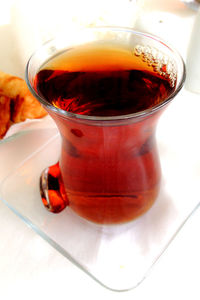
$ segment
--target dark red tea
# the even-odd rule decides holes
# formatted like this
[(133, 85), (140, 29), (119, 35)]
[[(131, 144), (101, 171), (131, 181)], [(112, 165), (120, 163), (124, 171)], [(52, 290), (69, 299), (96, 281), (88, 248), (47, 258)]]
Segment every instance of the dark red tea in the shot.
[(58, 108), (77, 114), (97, 116), (115, 116), (134, 113), (152, 107), (166, 99), (168, 95), (172, 92), (169, 79), (154, 71), (144, 62), (130, 51), (122, 49), (110, 48), (96, 48), (91, 46), (76, 50), (70, 50), (51, 61), (37, 74), (35, 84), (38, 94)]
[[(101, 123), (95, 124), (90, 121), (78, 121), (68, 117), (64, 118), (57, 114), (49, 111), (59, 127), (62, 137), (62, 151), (60, 161), (61, 174), (69, 204), (73, 210), (85, 218), (98, 223), (118, 223), (130, 221), (148, 210), (156, 199), (159, 190), (160, 180), (160, 166), (155, 143), (154, 135), (158, 114), (154, 113), (150, 116), (137, 119), (130, 119), (126, 124), (114, 123)], [(125, 48), (104, 45), (91, 44), (71, 49), (55, 57), (42, 67), (35, 78), (35, 89), (40, 96), (44, 98), (54, 106), (72, 113), (93, 116), (115, 116), (131, 114), (145, 110), (162, 102), (173, 92), (174, 88), (166, 71), (166, 65), (161, 65), (159, 72), (157, 67), (159, 63), (155, 60), (150, 63), (144, 58)]]

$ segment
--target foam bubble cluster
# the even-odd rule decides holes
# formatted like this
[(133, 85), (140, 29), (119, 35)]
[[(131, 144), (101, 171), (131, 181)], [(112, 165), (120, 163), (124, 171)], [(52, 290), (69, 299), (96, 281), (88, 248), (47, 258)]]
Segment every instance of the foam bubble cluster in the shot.
[(176, 82), (177, 76), (177, 71), (175, 66), (175, 62), (165, 54), (153, 47), (140, 45), (136, 45), (134, 49), (134, 55), (138, 56), (139, 57), (150, 66), (152, 66), (153, 70), (161, 76), (162, 76), (168, 79), (171, 87), (174, 87)]

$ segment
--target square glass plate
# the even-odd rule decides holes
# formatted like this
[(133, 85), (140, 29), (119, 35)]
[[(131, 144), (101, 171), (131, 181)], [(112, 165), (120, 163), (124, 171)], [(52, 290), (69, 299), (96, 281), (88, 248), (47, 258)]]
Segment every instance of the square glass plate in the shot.
[[(141, 217), (127, 224), (111, 226), (97, 225), (80, 218), (69, 207), (58, 214), (52, 214), (44, 208), (40, 198), (39, 181), (40, 174), (44, 168), (57, 162), (60, 149), (60, 137), (55, 128), (31, 131), (24, 135), (7, 143), (7, 148), (17, 149), (26, 144), (29, 150), (21, 148), (21, 152), (25, 151), (25, 158), (22, 157), (15, 170), (9, 173), (2, 183), (0, 195), (5, 204), (9, 207), (41, 236), (63, 255), (105, 287), (117, 291), (124, 291), (135, 287), (144, 279), (151, 268), (162, 254), (190, 216), (199, 207), (199, 170), (200, 164), (197, 156), (199, 152), (198, 147), (194, 148), (193, 155), (188, 154), (194, 137), (189, 137), (190, 147), (185, 141), (185, 136), (177, 133), (187, 129), (182, 121), (174, 127), (172, 108), (170, 125), (165, 126), (165, 122), (169, 123), (168, 115), (162, 118), (157, 135), (163, 175), (160, 195), (151, 209)], [(171, 130), (170, 126), (177, 129)]]

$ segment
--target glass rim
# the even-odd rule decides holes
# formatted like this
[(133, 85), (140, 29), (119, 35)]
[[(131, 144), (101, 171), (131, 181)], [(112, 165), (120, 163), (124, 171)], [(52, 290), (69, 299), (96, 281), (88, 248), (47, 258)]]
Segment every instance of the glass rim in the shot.
[(79, 32), (85, 30), (106, 30), (126, 32), (133, 34), (137, 36), (142, 36), (155, 41), (163, 45), (171, 51), (175, 55), (179, 58), (179, 62), (182, 66), (182, 75), (180, 79), (178, 85), (177, 82), (173, 92), (163, 101), (152, 107), (134, 113), (112, 116), (94, 116), (78, 114), (63, 110), (52, 105), (43, 97), (38, 94), (33, 87), (29, 79), (29, 70), (30, 64), (35, 55), (44, 47), (53, 42), (57, 40), (57, 37), (54, 38), (44, 43), (32, 54), (27, 63), (25, 71), (25, 80), (27, 84), (29, 89), (33, 95), (44, 107), (57, 114), (65, 118), (77, 119), (85, 121), (120, 121), (142, 117), (146, 117), (158, 111), (168, 104), (178, 93), (182, 88), (184, 84), (186, 76), (186, 70), (185, 63), (182, 57), (178, 51), (172, 46), (167, 42), (163, 40), (159, 37), (145, 32), (141, 32), (130, 28), (123, 27), (103, 26), (98, 27), (92, 26), (94, 27), (86, 27), (78, 30)]

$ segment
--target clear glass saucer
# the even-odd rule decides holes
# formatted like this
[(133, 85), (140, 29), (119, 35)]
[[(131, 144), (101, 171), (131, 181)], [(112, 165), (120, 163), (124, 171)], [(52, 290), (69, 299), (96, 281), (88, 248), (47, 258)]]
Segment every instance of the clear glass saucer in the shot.
[[(34, 146), (34, 138), (37, 143), (37, 147), (29, 148), (30, 154), (27, 150), (19, 149), (26, 152), (26, 158), (21, 160), (16, 168), (2, 182), (0, 196), (4, 203), (52, 246), (103, 286), (116, 291), (125, 291), (133, 288), (143, 281), (152, 267), (165, 250), (182, 227), (199, 205), (199, 189), (196, 160), (183, 161), (188, 151), (187, 147), (183, 149), (184, 138), (179, 137), (179, 143), (174, 142), (173, 146), (168, 144), (170, 140), (166, 141), (167, 137), (163, 138), (163, 134), (157, 135), (163, 173), (161, 192), (153, 207), (144, 215), (136, 220), (126, 224), (114, 226), (96, 225), (77, 216), (69, 207), (58, 214), (52, 214), (44, 208), (40, 197), (39, 184), (39, 177), (44, 168), (57, 162), (60, 149), (60, 137), (55, 129), (49, 128), (42, 131), (42, 138), (36, 138), (40, 136), (40, 131), (31, 132), (21, 137), (20, 144), (31, 144), (27, 141), (31, 141)], [(19, 148), (19, 139), (12, 139), (7, 147)]]

